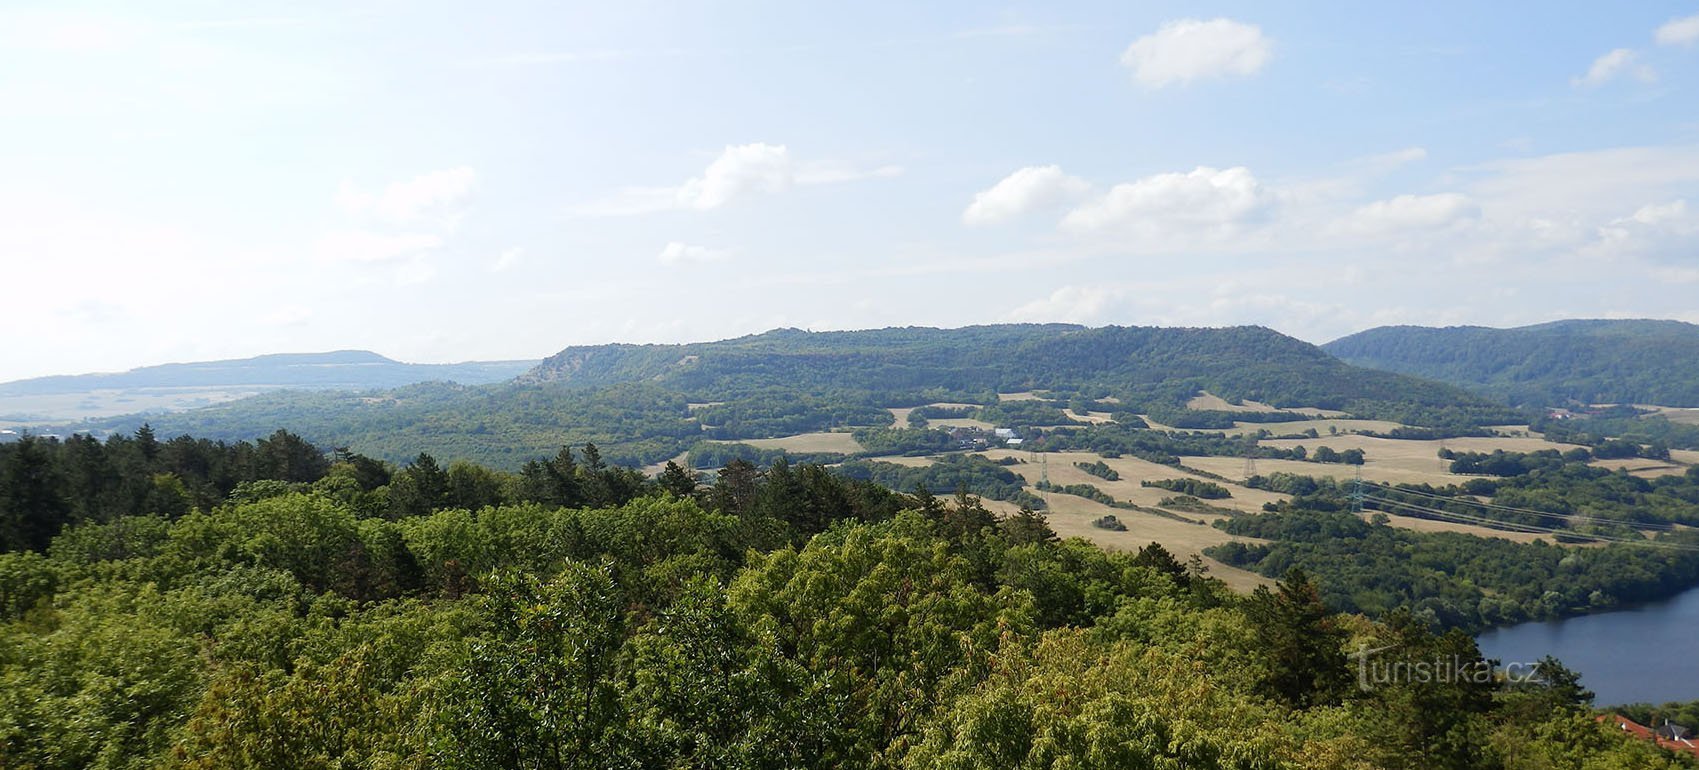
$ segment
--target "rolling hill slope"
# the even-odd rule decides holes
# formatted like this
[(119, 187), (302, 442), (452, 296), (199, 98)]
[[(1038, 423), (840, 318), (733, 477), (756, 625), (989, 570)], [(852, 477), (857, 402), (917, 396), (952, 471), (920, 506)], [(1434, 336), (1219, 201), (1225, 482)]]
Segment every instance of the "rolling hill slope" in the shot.
[[(786, 329), (725, 341), (679, 345), (606, 345), (568, 348), (513, 382), (475, 387), (429, 384), (378, 392), (280, 392), (184, 413), (147, 418), (160, 433), (235, 439), (262, 436), (284, 426), (321, 445), (345, 446), (390, 459), (423, 449), (444, 458), (467, 458), (507, 467), (551, 453), (562, 444), (595, 441), (612, 459), (645, 464), (676, 455), (704, 437), (731, 441), (891, 423), (890, 408), (944, 401), (995, 404), (998, 393), (1044, 389), (1060, 401), (1110, 399), (1119, 411), (1177, 410), (1202, 389), (1229, 399), (1250, 399), (1279, 406), (1317, 406), (1420, 425), (1483, 424), (1510, 419), (1504, 407), (1446, 384), (1349, 366), (1307, 343), (1258, 327), (1201, 329), (1005, 325), (947, 329), (913, 328), (817, 333)], [(82, 425), (102, 430), (132, 430), (143, 421), (136, 417)]]
[(1353, 365), (1432, 378), (1521, 404), (1554, 406), (1570, 403), (1644, 403), (1671, 406), (1699, 406), (1699, 326), (1676, 321), (1652, 320), (1570, 320), (1516, 328), (1395, 326), (1372, 329), (1329, 342), (1322, 349)]

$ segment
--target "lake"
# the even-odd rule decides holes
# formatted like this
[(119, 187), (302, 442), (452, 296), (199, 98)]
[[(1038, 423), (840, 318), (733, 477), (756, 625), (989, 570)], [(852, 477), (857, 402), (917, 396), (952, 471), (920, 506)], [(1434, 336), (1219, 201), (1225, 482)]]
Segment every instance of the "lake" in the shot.
[(1699, 699), (1699, 589), (1691, 589), (1671, 599), (1620, 610), (1557, 621), (1526, 623), (1485, 632), (1477, 638), (1483, 655), (1505, 663), (1534, 661), (1548, 653), (1582, 675), (1582, 684), (1597, 694), (1596, 705), (1605, 706), (1636, 702), (1658, 703)]

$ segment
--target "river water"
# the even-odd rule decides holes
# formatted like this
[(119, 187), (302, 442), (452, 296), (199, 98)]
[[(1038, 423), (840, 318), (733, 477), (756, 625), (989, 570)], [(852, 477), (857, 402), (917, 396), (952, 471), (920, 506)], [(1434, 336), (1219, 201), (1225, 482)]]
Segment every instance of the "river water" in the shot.
[(1487, 631), (1477, 638), (1483, 656), (1506, 663), (1534, 661), (1548, 653), (1582, 675), (1582, 684), (1597, 694), (1596, 705), (1607, 706), (1627, 703), (1699, 700), (1699, 589), (1691, 589), (1671, 599), (1620, 610), (1547, 622), (1533, 622)]

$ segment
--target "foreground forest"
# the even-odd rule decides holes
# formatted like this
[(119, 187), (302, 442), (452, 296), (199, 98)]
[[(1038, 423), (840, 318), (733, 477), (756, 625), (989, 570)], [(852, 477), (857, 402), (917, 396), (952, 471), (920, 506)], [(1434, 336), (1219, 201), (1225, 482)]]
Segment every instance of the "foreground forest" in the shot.
[(1038, 512), (995, 516), (970, 495), (901, 494), (815, 466), (757, 468), (737, 460), (709, 479), (672, 465), (653, 478), (605, 463), (593, 447), (563, 451), (513, 474), (419, 456), (402, 469), (348, 451), (325, 455), (287, 432), (248, 446), (140, 434), (101, 444), (30, 440), (7, 448), (0, 487), (10, 551), (0, 561), (0, 767), (495, 767), (1663, 768), (1696, 764), (1597, 724), (1581, 683), (1551, 660), (1533, 677), (1363, 677), (1354, 652), (1374, 649), (1376, 671), (1426, 664), (1480, 672), (1474, 641), (1399, 608), (1376, 620), (1329, 612), (1316, 581), (1294, 570), (1275, 587), (1240, 596), (1155, 544), (1130, 554), (1056, 537)]

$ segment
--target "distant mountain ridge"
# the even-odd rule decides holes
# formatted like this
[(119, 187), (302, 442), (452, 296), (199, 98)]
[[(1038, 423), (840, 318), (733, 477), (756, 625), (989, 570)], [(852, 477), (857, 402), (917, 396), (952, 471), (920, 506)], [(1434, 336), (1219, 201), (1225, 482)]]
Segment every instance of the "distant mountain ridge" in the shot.
[(320, 353), (269, 354), (248, 358), (145, 366), (123, 372), (49, 376), (0, 383), (0, 397), (75, 393), (91, 391), (154, 388), (276, 387), (326, 389), (360, 389), (391, 388), (424, 381), (447, 381), (473, 385), (503, 381), (523, 373), (534, 365), (534, 361), (495, 361), (446, 364), (416, 364), (399, 362), (368, 350), (343, 350)]
[(1505, 329), (1475, 326), (1444, 327), (1392, 326), (1366, 330), (1322, 345), (1323, 349), (1352, 365), (1436, 379), (1519, 404), (1554, 406), (1576, 403), (1643, 403), (1677, 407), (1699, 406), (1699, 325), (1670, 320), (1575, 319)]
[(765, 386), (892, 391), (944, 388), (959, 391), (1017, 391), (1034, 389), (1097, 390), (1133, 400), (1182, 403), (1203, 389), (1232, 400), (1250, 399), (1280, 406), (1343, 408), (1365, 401), (1436, 404), (1476, 401), (1451, 387), (1347, 366), (1313, 345), (1261, 326), (1207, 328), (1086, 326), (1067, 324), (1005, 324), (956, 328), (904, 327), (856, 331), (816, 332), (787, 329), (714, 342), (667, 345), (606, 345), (569, 347), (543, 361), (518, 381), (591, 388), (631, 382), (653, 382), (705, 397), (730, 397)]

